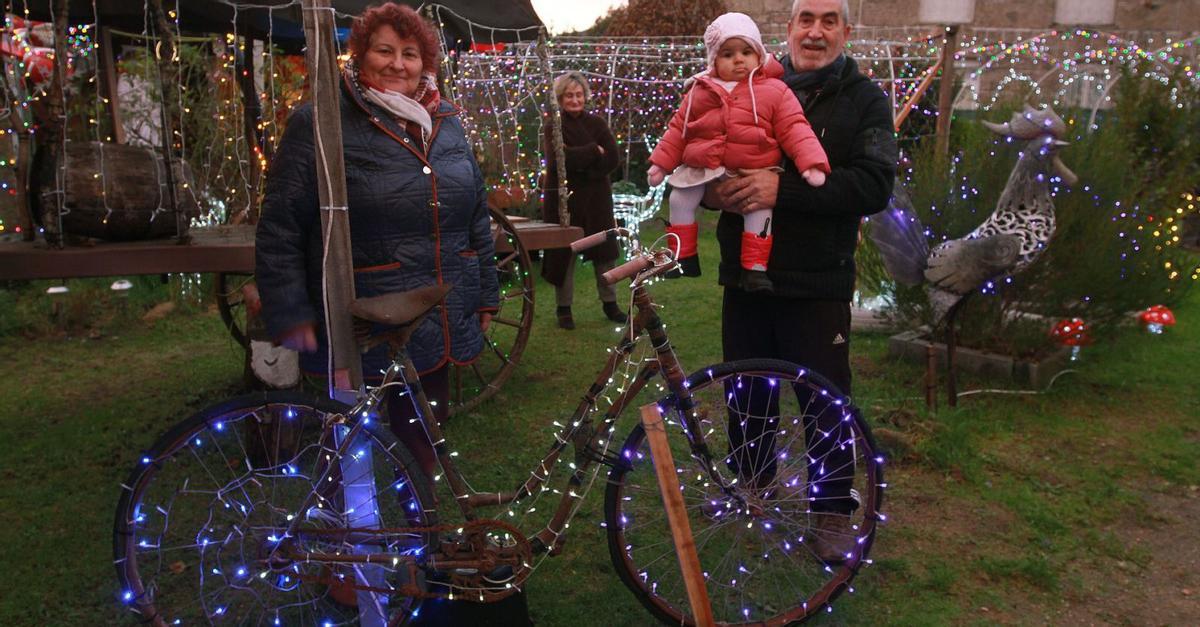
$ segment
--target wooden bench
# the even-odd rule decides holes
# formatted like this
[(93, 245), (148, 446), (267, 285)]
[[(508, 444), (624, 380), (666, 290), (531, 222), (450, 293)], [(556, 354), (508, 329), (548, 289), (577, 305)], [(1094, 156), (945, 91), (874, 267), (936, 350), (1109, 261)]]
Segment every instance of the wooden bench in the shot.
[[(70, 246), (60, 249), (51, 248), (43, 241), (0, 241), (0, 280), (22, 280), (178, 273), (227, 273), (252, 274), (254, 269), (254, 226), (249, 225), (192, 228), (189, 232), (191, 241), (183, 245), (172, 239), (131, 242), (100, 242), (87, 246)], [(583, 236), (582, 229), (522, 218), (510, 217), (522, 245), (528, 250), (566, 247), (573, 241)], [(504, 241), (497, 246), (504, 253), (509, 248)]]

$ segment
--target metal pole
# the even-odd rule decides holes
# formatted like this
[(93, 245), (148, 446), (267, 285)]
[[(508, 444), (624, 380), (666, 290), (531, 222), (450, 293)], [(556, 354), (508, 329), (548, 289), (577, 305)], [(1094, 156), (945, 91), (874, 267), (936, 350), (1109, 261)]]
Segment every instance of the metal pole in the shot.
[(928, 69), (925, 76), (918, 85), (915, 90), (907, 99), (895, 117), (894, 122), (894, 127), (898, 132), (913, 108), (919, 101), (931, 83), (938, 70), (941, 66), (941, 60), (938, 60), (935, 65)]
[(971, 295), (967, 294), (950, 308), (945, 319), (946, 327), (946, 382), (948, 407), (956, 408), (958, 396), (956, 374), (956, 363), (955, 359), (957, 346), (956, 325), (957, 316)]

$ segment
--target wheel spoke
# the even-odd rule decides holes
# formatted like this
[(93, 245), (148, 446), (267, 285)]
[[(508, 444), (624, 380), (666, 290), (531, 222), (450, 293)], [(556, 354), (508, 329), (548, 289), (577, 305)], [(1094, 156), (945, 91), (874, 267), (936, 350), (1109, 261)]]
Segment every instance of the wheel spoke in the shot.
[(520, 251), (515, 248), (504, 257), (497, 260), (497, 267), (507, 269), (512, 262), (520, 258)]
[(470, 363), (471, 370), (475, 375), (478, 381), (481, 386), (486, 386), (488, 383), (488, 379), (484, 375), (480, 369), (477, 362)]
[(512, 291), (514, 292), (505, 293), (501, 295), (501, 302), (507, 302), (519, 299), (524, 299), (528, 297), (530, 291), (524, 290)]
[(498, 317), (492, 317), (492, 323), (496, 323), (501, 324), (515, 328), (521, 328), (521, 320), (514, 320), (506, 318)]

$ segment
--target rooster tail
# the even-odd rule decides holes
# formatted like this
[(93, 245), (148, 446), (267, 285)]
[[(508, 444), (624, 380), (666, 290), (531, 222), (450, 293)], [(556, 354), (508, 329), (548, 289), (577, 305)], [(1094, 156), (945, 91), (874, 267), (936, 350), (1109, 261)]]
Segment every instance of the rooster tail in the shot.
[(929, 251), (923, 227), (912, 207), (912, 203), (901, 182), (897, 180), (894, 186), (893, 196), (885, 210), (870, 216), (867, 234), (879, 251), (885, 267), (894, 280), (905, 285), (914, 286), (923, 283)]

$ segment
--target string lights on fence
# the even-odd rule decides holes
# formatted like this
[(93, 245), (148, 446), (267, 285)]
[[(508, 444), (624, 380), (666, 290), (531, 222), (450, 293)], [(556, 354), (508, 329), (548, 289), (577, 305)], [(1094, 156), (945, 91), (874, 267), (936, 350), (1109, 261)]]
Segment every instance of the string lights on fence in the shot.
[[(560, 37), (547, 40), (549, 73), (540, 65), (533, 31), (489, 28), (439, 6), (428, 13), (444, 29), (450, 19), (465, 25), (471, 41), (445, 40), (442, 70), (446, 94), (463, 108), (464, 121), (489, 186), (537, 204), (545, 161), (543, 139), (553, 76), (570, 69), (584, 73), (591, 89), (591, 110), (607, 119), (624, 159), (620, 175), (645, 190), (641, 171), (650, 147), (678, 106), (687, 78), (705, 69), (704, 48), (699, 38), (622, 38)], [(197, 185), (189, 190), (202, 208), (199, 224), (221, 224), (235, 214), (254, 210), (270, 158), (290, 109), (303, 100), (304, 60), (284, 54), (269, 42), (252, 44), (231, 23), (227, 32), (201, 38), (183, 38), (206, 72), (206, 91), (187, 84), (181, 72), (174, 86), (185, 106), (175, 145), (191, 168)], [(1197, 38), (1158, 35), (1138, 41), (1119, 33), (1081, 28), (1043, 31), (965, 28), (955, 62), (967, 69), (955, 106), (990, 111), (1018, 84), (1044, 103), (1060, 108), (1090, 108), (1089, 120), (1069, 120), (1077, 129), (1095, 129), (1096, 112), (1110, 107), (1121, 71), (1141, 67), (1145, 77), (1171, 86), (1178, 80), (1197, 84)], [(847, 49), (869, 77), (888, 93), (895, 110), (920, 99), (919, 88), (937, 61), (944, 34), (941, 29), (865, 27), (857, 29)], [(46, 92), (30, 82), (33, 73), (27, 57), (4, 55), (8, 107), (19, 112), (23, 126), (36, 134), (30, 109)], [(68, 67), (74, 72), (92, 72), (86, 83), (96, 88), (96, 25), (74, 25), (70, 30)], [(15, 138), (19, 130), (9, 121), (0, 130), (0, 191), (14, 197)], [(238, 85), (239, 57), (254, 60), (253, 91), (261, 116), (250, 125)], [(902, 142), (919, 137), (937, 115), (936, 107), (917, 103), (899, 134)], [(98, 94), (86, 112), (74, 112), (89, 139), (111, 138), (101, 127), (99, 111), (106, 103)], [(1160, 228), (1140, 231), (1156, 240), (1151, 250), (1177, 243), (1182, 213)], [(291, 10), (291, 5), (267, 8), (249, 3), (232, 3), (236, 10), (265, 10), (269, 36), (276, 32), (277, 11)], [(13, 15), (6, 16), (5, 35), (22, 54), (36, 48), (26, 35), (17, 36)], [(767, 34), (769, 51), (781, 57), (787, 53), (785, 37)], [(137, 36), (145, 54), (152, 51), (154, 32)], [(639, 207), (658, 209), (652, 190)], [(1198, 270), (1174, 269), (1179, 276), (1197, 277)], [(966, 179), (960, 182), (963, 193), (978, 194)], [(261, 135), (258, 142), (246, 136), (247, 125)], [(118, 63), (124, 72), (134, 68), (127, 57)], [(171, 12), (175, 34), (180, 35), (178, 16)], [(0, 217), (0, 234), (13, 230)], [(154, 85), (148, 74), (140, 86)], [(640, 197), (628, 193), (628, 205)]]

